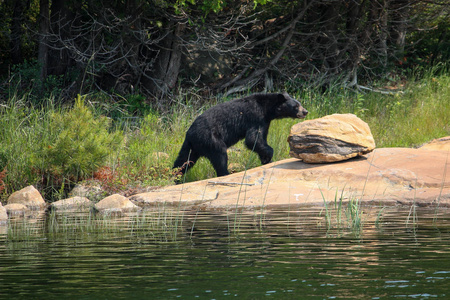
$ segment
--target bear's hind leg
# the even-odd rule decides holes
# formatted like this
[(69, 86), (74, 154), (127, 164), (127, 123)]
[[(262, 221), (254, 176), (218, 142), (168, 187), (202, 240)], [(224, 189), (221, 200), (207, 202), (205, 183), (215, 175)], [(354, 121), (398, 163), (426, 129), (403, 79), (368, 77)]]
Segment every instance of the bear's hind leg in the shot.
[(192, 168), (199, 158), (199, 155), (195, 152), (191, 150), (190, 149), (187, 155), (182, 155), (181, 151), (180, 154), (175, 162), (173, 167), (174, 169), (178, 169), (178, 175), (183, 175), (191, 168)]
[(229, 175), (228, 168), (227, 170), (228, 160), (226, 149), (226, 147), (225, 147), (218, 150), (216, 149), (215, 151), (211, 152), (207, 155), (208, 160), (209, 159), (213, 166), (215, 170), (218, 177), (222, 176)]

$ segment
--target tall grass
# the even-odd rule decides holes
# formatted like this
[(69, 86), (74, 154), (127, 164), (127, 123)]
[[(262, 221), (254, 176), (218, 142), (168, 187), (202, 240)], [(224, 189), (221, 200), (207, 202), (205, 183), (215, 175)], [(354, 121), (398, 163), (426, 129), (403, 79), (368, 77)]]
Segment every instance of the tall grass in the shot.
[(19, 99), (14, 96), (8, 102), (0, 106), (0, 168), (6, 171), (6, 176), (3, 180), (5, 184), (4, 194), (11, 193), (18, 189), (22, 188), (27, 184), (35, 184), (39, 176), (38, 170), (42, 169), (43, 160), (39, 160), (39, 153), (49, 145), (55, 129), (52, 125), (51, 118), (51, 114), (58, 112), (60, 109), (52, 105), (52, 99), (48, 99), (44, 108), (38, 109), (26, 105), (26, 99)]
[[(309, 110), (308, 120), (334, 113), (354, 113), (369, 124), (378, 147), (407, 147), (416, 146), (435, 138), (450, 135), (450, 75), (446, 67), (411, 73), (409, 80), (379, 84), (378, 89), (387, 88), (387, 84), (402, 89), (389, 94), (356, 91), (336, 85), (325, 91), (313, 88), (294, 90), (291, 85), (287, 85), (288, 92), (301, 101), (304, 107)], [(108, 129), (111, 134), (119, 132), (122, 136), (120, 147), (111, 150), (107, 158), (97, 170), (82, 179), (95, 181), (107, 186), (115, 192), (122, 192), (126, 189), (172, 184), (174, 180), (171, 168), (184, 139), (185, 133), (195, 118), (212, 105), (230, 99), (215, 99), (211, 102), (199, 101), (198, 96), (184, 92), (168, 111), (162, 112), (149, 108), (143, 117), (134, 118), (125, 105), (105, 100), (96, 95), (88, 95), (84, 97), (94, 119), (102, 115), (110, 117), (113, 121)], [(26, 95), (21, 98), (13, 93), (6, 103), (0, 103), (0, 172), (6, 169), (2, 199), (16, 190), (32, 184), (46, 192), (53, 190), (58, 192), (53, 194), (63, 198), (65, 192), (60, 190), (63, 183), (73, 183), (74, 179), (61, 173), (61, 178), (52, 182), (45, 178), (43, 170), (51, 169), (44, 150), (53, 144), (61, 130), (55, 122), (55, 115), (64, 116), (74, 108), (55, 105), (54, 97), (43, 99), (39, 107), (29, 105)], [(301, 120), (285, 119), (272, 121), (267, 141), (274, 149), (273, 161), (289, 158), (289, 147), (287, 140), (291, 126)], [(247, 149), (241, 141), (229, 150), (229, 162), (234, 164), (237, 171), (241, 171), (261, 165), (258, 156)], [(187, 173), (186, 182), (215, 177), (215, 172), (208, 160), (202, 159)]]
[(349, 230), (356, 235), (359, 236), (362, 231), (364, 223), (363, 212), (360, 199), (352, 196), (346, 203), (343, 202), (344, 198), (345, 186), (341, 191), (340, 195), (338, 195), (338, 189), (336, 189), (334, 200), (330, 201), (325, 198), (321, 190), (320, 189), (324, 204), (324, 215), (327, 231), (331, 232), (334, 229), (339, 235), (345, 230)]
[(137, 241), (142, 240), (160, 242), (164, 243), (177, 241), (181, 231), (176, 220), (178, 212), (169, 209), (161, 208), (161, 209), (128, 215), (117, 218), (111, 215), (102, 215), (96, 214), (92, 211), (85, 213), (59, 212), (51, 211), (50, 213), (34, 218), (19, 218), (11, 220), (7, 225), (7, 239), (10, 241), (17, 241), (21, 242), (32, 241), (38, 239), (63, 239), (74, 241), (81, 239), (91, 240), (89, 239), (118, 238), (131, 237)]
[(435, 138), (446, 136), (450, 135), (450, 76), (448, 70), (444, 69), (445, 72), (434, 69), (430, 69), (421, 80), (417, 80), (411, 79), (404, 88), (403, 93), (398, 93), (391, 95), (381, 95), (367, 94), (367, 111), (365, 115), (367, 121), (371, 129), (378, 147), (405, 147), (418, 146)]

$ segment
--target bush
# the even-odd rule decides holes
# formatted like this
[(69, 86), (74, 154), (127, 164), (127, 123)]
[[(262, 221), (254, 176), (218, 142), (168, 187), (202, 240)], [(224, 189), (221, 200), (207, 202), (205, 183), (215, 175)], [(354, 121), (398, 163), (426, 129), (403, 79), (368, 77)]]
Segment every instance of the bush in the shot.
[(52, 116), (52, 124), (58, 131), (55, 135), (54, 141), (44, 149), (42, 158), (46, 161), (46, 172), (56, 175), (60, 175), (71, 180), (77, 181), (91, 176), (98, 169), (105, 164), (107, 159), (110, 154), (118, 150), (123, 137), (121, 131), (109, 132), (110, 124), (110, 120), (103, 116), (98, 117), (94, 116), (91, 110), (84, 104), (84, 97), (78, 96), (75, 102), (73, 109), (62, 114), (54, 113)]

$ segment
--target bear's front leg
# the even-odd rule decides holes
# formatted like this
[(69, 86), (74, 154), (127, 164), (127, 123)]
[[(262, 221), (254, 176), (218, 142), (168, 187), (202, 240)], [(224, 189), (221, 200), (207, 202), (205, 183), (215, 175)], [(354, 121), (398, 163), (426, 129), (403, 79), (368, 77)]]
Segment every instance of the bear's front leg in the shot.
[(245, 142), (246, 147), (251, 150), (258, 154), (262, 164), (266, 164), (271, 162), (273, 155), (273, 148), (268, 145), (266, 140), (267, 136), (267, 133), (260, 129), (255, 130), (249, 130), (246, 135)]
[(272, 161), (273, 153), (273, 148), (266, 144), (267, 147), (262, 150), (258, 151), (255, 150), (255, 152), (257, 152), (260, 158), (262, 164), (266, 164), (271, 162)]

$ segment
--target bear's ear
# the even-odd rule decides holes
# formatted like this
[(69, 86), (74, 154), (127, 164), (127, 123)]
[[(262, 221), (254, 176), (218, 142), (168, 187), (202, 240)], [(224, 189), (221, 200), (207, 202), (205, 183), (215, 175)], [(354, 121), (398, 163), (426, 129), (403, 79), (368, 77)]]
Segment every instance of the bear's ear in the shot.
[(290, 98), (288, 94), (285, 92), (278, 94), (277, 97), (278, 95), (277, 99), (279, 103), (282, 103), (286, 101)]

